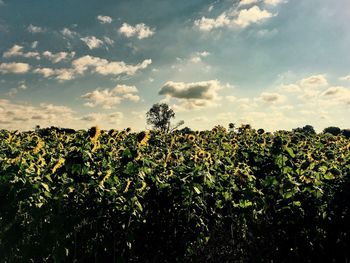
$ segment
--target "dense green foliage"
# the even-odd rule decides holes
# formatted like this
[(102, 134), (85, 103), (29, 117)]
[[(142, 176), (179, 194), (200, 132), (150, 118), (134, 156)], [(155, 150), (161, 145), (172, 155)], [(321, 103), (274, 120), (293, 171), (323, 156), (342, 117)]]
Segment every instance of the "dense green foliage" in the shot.
[(76, 132), (53, 129), (34, 132), (18, 132), (0, 131), (0, 262), (9, 262), (143, 262), (305, 262), (309, 261), (344, 262), (350, 259), (350, 141), (343, 136), (280, 131), (272, 134), (245, 126), (234, 132), (226, 132), (222, 127), (215, 127), (212, 131), (192, 132), (187, 133), (176, 131), (170, 134), (155, 132), (130, 133), (123, 131), (100, 132), (98, 128)]

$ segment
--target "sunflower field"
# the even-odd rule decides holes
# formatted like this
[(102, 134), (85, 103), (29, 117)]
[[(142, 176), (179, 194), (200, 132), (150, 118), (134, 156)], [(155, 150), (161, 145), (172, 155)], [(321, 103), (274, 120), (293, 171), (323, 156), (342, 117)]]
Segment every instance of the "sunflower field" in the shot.
[(218, 126), (209, 131), (163, 133), (155, 131), (136, 132), (111, 130), (102, 132), (98, 127), (76, 131), (53, 128), (27, 132), (0, 130), (0, 262), (315, 262), (350, 262), (350, 140), (342, 136), (282, 131), (271, 133), (253, 129), (247, 124), (234, 132)]

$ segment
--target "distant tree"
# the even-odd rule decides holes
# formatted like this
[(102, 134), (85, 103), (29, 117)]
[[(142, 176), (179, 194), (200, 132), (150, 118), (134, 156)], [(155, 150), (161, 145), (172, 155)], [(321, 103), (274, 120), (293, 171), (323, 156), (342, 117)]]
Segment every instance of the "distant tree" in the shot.
[(150, 110), (146, 113), (147, 123), (148, 124), (153, 125), (154, 128), (160, 130), (164, 132), (168, 132), (170, 129), (170, 119), (175, 118), (175, 114), (173, 110), (165, 103), (161, 103), (161, 104), (157, 103), (152, 106)]
[(309, 125), (305, 125), (304, 127), (300, 128), (301, 127), (294, 129), (293, 128), (293, 132), (298, 132), (306, 134), (316, 134), (316, 133), (313, 126)]
[(338, 127), (331, 126), (326, 128), (323, 131), (323, 133), (329, 133), (335, 136), (339, 135), (341, 133), (341, 129)]
[(341, 131), (341, 135), (345, 136), (346, 138), (350, 139), (350, 129), (344, 129)]

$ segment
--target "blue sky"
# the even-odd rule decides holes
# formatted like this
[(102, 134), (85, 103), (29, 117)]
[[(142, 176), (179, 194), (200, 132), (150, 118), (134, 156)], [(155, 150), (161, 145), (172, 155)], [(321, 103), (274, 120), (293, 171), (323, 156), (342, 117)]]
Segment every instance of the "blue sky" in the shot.
[(264, 128), (268, 130), (290, 129), (310, 124), (320, 131), (329, 125), (350, 128), (350, 58), (349, 54), (350, 38), (350, 2), (346, 0), (331, 1), (319, 0), (298, 1), (286, 0), (221, 0), (213, 1), (201, 0), (181, 1), (159, 0), (73, 0), (38, 0), (34, 1), (0, 0), (0, 127), (8, 129), (34, 129), (35, 125), (80, 128), (87, 128), (97, 124), (105, 129), (130, 127), (136, 130), (148, 128), (145, 121), (145, 113), (156, 102), (167, 102), (175, 111), (177, 120), (185, 120), (185, 126), (195, 129), (209, 129), (218, 124), (226, 126), (231, 122), (238, 124), (249, 123), (256, 128)]

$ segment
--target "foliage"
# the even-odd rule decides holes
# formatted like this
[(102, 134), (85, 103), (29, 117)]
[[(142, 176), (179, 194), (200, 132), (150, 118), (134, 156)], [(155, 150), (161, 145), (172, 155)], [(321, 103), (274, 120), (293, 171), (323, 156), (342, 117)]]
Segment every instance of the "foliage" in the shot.
[(298, 132), (308, 134), (316, 134), (316, 133), (313, 126), (309, 125), (305, 125), (304, 127), (300, 128), (293, 129), (294, 132)]
[[(154, 128), (164, 132), (168, 132), (170, 128), (170, 120), (175, 117), (175, 114), (173, 110), (165, 103), (158, 104), (158, 103), (153, 105), (146, 115), (147, 120), (147, 124), (150, 124), (154, 126)], [(178, 125), (179, 126), (183, 124), (181, 121)]]
[(210, 131), (196, 131), (165, 133), (155, 131), (135, 133), (113, 130), (107, 132), (95, 127), (87, 131), (70, 132), (56, 129), (48, 129), (43, 132), (21, 132), (0, 131), (0, 262), (172, 262), (176, 261), (211, 262), (344, 262), (349, 261), (350, 241), (350, 141), (343, 136), (321, 135), (281, 131), (273, 133), (252, 129), (248, 124), (231, 133), (221, 126), (215, 127)]
[(326, 128), (323, 131), (323, 133), (328, 133), (333, 135), (336, 136), (340, 134), (341, 134), (341, 129), (338, 127), (331, 126)]

